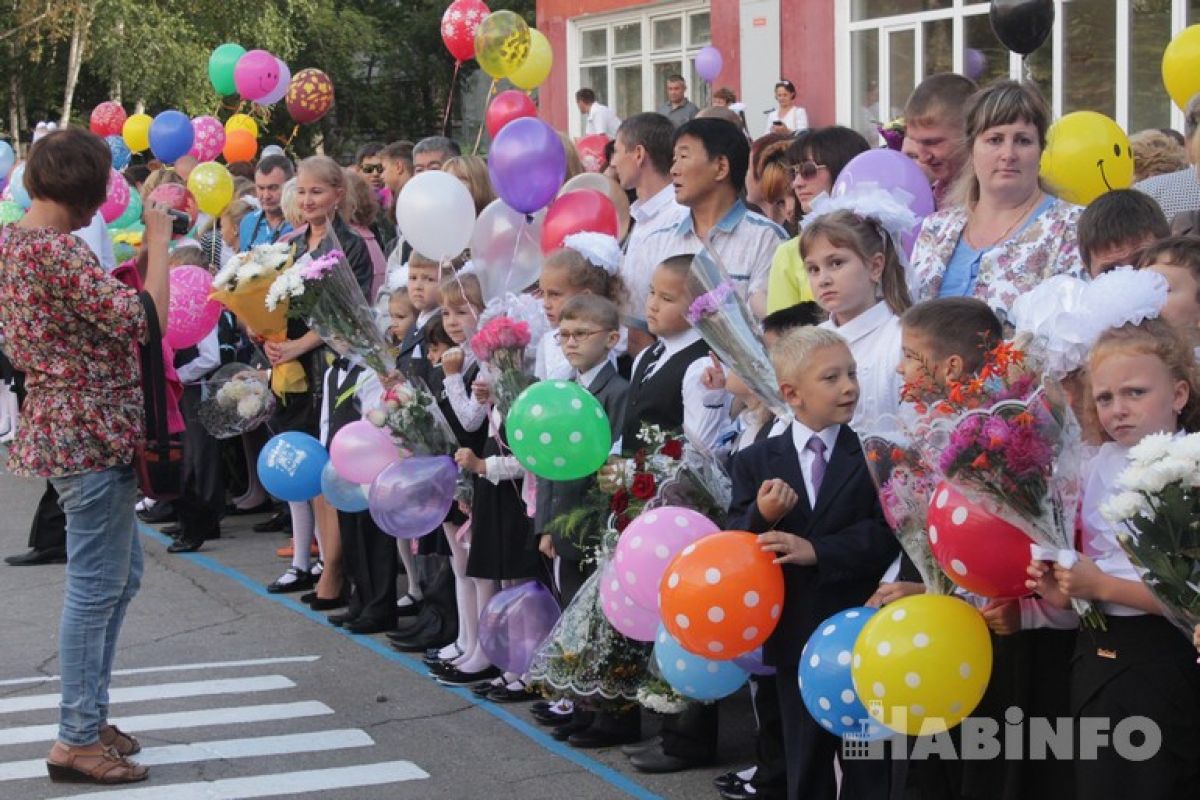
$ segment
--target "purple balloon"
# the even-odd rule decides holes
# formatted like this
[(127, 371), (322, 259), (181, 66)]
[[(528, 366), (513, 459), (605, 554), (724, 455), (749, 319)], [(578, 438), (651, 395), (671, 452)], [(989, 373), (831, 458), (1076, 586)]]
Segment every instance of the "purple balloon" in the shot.
[(985, 71), (987, 66), (987, 60), (985, 55), (979, 50), (975, 48), (967, 48), (964, 52), (964, 75), (973, 81), (978, 81)]
[(721, 72), (723, 65), (723, 59), (719, 50), (712, 46), (706, 46), (698, 52), (695, 58), (695, 68), (697, 75), (707, 82), (712, 83)]
[(768, 676), (773, 675), (777, 672), (774, 667), (763, 664), (763, 657), (762, 648), (760, 647), (752, 651), (743, 655), (733, 659), (733, 663), (750, 673), (759, 676)]
[(916, 162), (899, 152), (884, 148), (865, 151), (856, 156), (846, 165), (838, 176), (831, 193), (835, 197), (842, 196), (861, 184), (870, 184), (889, 191), (899, 190), (905, 193), (908, 206), (917, 217), (917, 224), (909, 231), (902, 234), (902, 242), (909, 254), (922, 220), (935, 210), (935, 202), (929, 181)]
[(453, 502), (458, 469), (450, 456), (413, 456), (392, 463), (381, 471), (372, 484), (368, 495), (370, 515), (383, 531), (399, 539), (413, 539), (435, 530), (443, 521)]
[(286, 63), (281, 59), (277, 58), (279, 73), (279, 79), (275, 89), (257, 101), (261, 105), (272, 105), (283, 99), (286, 95), (290, 87), (291, 81), (291, 74), (290, 69)]
[(548, 205), (556, 196), (566, 176), (566, 154), (561, 140), (553, 128), (538, 118), (526, 117), (508, 122), (495, 137), (488, 155), (488, 168), (491, 181), (498, 194), (508, 206), (524, 214), (530, 214)]
[(480, 617), (479, 640), (484, 652), (492, 664), (507, 672), (524, 674), (529, 668), (536, 650), (550, 634), (560, 615), (559, 607), (553, 596), (541, 583), (530, 581), (497, 593), (489, 602)]

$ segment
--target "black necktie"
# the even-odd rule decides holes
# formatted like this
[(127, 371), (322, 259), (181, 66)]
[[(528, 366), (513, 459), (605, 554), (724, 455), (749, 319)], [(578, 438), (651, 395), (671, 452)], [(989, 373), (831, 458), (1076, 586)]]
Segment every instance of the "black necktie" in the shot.
[(665, 346), (662, 341), (658, 341), (651, 349), (646, 358), (643, 366), (641, 382), (647, 381), (665, 350)]

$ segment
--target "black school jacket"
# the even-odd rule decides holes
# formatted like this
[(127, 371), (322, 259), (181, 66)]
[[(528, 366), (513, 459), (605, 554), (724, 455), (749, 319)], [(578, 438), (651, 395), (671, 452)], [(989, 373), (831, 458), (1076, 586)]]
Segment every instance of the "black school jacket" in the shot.
[(767, 661), (783, 669), (794, 668), (810, 635), (822, 621), (838, 611), (864, 603), (876, 589), (880, 579), (899, 551), (898, 545), (885, 520), (857, 435), (846, 425), (841, 426), (814, 509), (807, 494), (791, 428), (736, 454), (732, 463), (733, 489), (729, 527), (762, 534), (772, 527), (759, 513), (755, 499), (764, 480), (782, 478), (800, 495), (799, 503), (773, 528), (805, 537), (812, 543), (818, 559), (815, 566), (784, 565), (785, 601), (778, 625), (763, 649)]

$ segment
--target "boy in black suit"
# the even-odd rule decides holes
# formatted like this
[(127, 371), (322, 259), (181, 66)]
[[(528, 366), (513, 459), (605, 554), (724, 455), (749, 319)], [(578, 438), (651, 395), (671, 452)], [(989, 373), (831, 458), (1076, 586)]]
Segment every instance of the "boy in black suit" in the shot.
[[(800, 327), (785, 334), (770, 351), (782, 394), (796, 417), (788, 431), (746, 449), (734, 457), (730, 527), (760, 533), (763, 549), (777, 554), (776, 562), (784, 565), (785, 603), (776, 629), (764, 647), (765, 660), (777, 667), (777, 686), (783, 720), (790, 800), (826, 800), (838, 796), (833, 763), (841, 741), (818, 726), (802, 703), (796, 676), (801, 650), (818, 624), (837, 611), (861, 604), (873, 593), (883, 573), (899, 551), (885, 520), (857, 436), (848, 426), (860, 397), (855, 362), (844, 339), (830, 330)], [(843, 761), (843, 798), (888, 797), (888, 764), (882, 761)]]
[(408, 264), (407, 295), (417, 315), (416, 322), (408, 331), (400, 344), (397, 365), (400, 372), (410, 378), (419, 378), (428, 385), (433, 367), (428, 357), (427, 329), (432, 320), (439, 316), (441, 303), (440, 288), (442, 269), (439, 263), (414, 252)]

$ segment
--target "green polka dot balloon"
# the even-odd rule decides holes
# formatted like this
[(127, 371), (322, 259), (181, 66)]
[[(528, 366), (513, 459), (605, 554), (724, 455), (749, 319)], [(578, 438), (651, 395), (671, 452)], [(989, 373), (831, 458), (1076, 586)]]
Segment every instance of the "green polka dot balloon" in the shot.
[(521, 393), (513, 404), (506, 419), (507, 438), (510, 447), (522, 466), (535, 475), (552, 480), (573, 480), (593, 474), (605, 463), (612, 444), (609, 420), (601, 404), (582, 385), (569, 381), (553, 380), (536, 383)]

